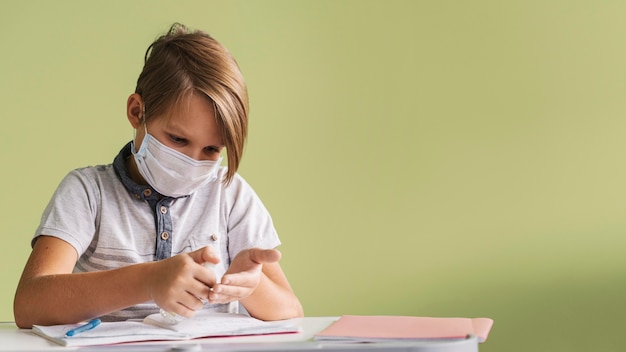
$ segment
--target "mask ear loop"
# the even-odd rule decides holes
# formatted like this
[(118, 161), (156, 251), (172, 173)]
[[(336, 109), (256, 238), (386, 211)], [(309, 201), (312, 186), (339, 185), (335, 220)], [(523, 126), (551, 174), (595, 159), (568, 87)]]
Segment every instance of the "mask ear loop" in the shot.
[(147, 129), (147, 122), (145, 116), (146, 116), (145, 109), (145, 104), (143, 104), (142, 107), (142, 115), (140, 119), (140, 122), (143, 121), (145, 134), (148, 134)]
[[(146, 104), (142, 105), (142, 114), (139, 118), (140, 124), (141, 122), (144, 126), (144, 132), (145, 130), (144, 139), (146, 134), (148, 134), (147, 129), (147, 125), (145, 117), (145, 105)], [(135, 148), (135, 152), (139, 151), (138, 150), (137, 144), (136, 141), (137, 129), (133, 128), (133, 137), (132, 142), (133, 140), (133, 145)]]

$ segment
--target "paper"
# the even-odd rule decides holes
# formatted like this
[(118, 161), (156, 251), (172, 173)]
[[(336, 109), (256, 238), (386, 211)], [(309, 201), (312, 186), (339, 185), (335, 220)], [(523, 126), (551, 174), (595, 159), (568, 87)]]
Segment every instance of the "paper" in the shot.
[(465, 338), (470, 334), (477, 336), (479, 342), (485, 341), (493, 324), (493, 320), (486, 318), (445, 318), (402, 316), (364, 316), (344, 315), (327, 328), (314, 336), (315, 341), (339, 341), (362, 342), (372, 342), (396, 340), (439, 339), (460, 339)]
[(295, 332), (299, 331), (299, 327), (283, 321), (271, 322), (262, 321), (243, 314), (220, 313), (204, 312), (200, 311), (191, 319), (184, 319), (176, 324), (172, 324), (160, 314), (154, 314), (149, 316), (144, 319), (144, 323), (164, 328), (181, 334), (185, 334), (193, 338), (197, 337), (220, 336), (231, 336), (265, 334), (291, 332)]
[(284, 333), (292, 333), (301, 331), (301, 327), (287, 321), (269, 322), (259, 320), (243, 314), (217, 313), (209, 311), (199, 311), (193, 318), (184, 320), (175, 325), (168, 323), (159, 313), (148, 316), (142, 321), (103, 322), (97, 328), (69, 337), (64, 337), (67, 331), (81, 324), (75, 324), (48, 326), (34, 325), (32, 331), (36, 334), (64, 346), (87, 346), (141, 341), (176, 340), (186, 340), (204, 337), (233, 336)]

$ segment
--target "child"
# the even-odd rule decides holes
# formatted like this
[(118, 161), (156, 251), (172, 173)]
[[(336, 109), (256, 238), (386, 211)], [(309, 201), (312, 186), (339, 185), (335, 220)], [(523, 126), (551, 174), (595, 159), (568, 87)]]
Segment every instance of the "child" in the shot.
[[(208, 309), (221, 312), (237, 312), (240, 307), (254, 317), (265, 320), (276, 320), (303, 316), (302, 308), (279, 264), (280, 252), (273, 248), (280, 244), (270, 216), (252, 189), (236, 172), (241, 159), (248, 126), (248, 100), (246, 86), (236, 63), (227, 50), (206, 33), (189, 30), (181, 24), (174, 24), (167, 34), (157, 39), (147, 50), (144, 67), (138, 79), (136, 90), (127, 100), (127, 117), (135, 131), (134, 140), (125, 145), (111, 164), (78, 169), (70, 172), (62, 181), (45, 210), (32, 242), (33, 249), (17, 288), (14, 303), (15, 323), (22, 328), (30, 328), (33, 324), (46, 325), (75, 323), (97, 317), (105, 321), (139, 318), (162, 310), (185, 317), (192, 317), (198, 309)], [(220, 167), (223, 149), (227, 151), (228, 167)]]

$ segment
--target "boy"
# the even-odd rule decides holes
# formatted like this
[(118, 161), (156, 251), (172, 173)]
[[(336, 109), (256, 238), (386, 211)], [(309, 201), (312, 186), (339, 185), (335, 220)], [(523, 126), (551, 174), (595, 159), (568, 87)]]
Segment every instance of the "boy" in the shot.
[[(222, 312), (236, 312), (240, 306), (252, 316), (267, 321), (303, 316), (302, 308), (279, 264), (280, 253), (274, 248), (280, 244), (270, 216), (252, 189), (236, 172), (242, 156), (248, 122), (248, 102), (246, 86), (236, 63), (227, 50), (206, 33), (189, 30), (181, 24), (174, 24), (168, 33), (151, 44), (146, 53), (144, 68), (138, 79), (136, 90), (127, 100), (127, 117), (135, 132), (134, 140), (125, 145), (112, 164), (73, 170), (62, 181), (45, 210), (32, 243), (33, 249), (16, 290), (14, 308), (15, 323), (20, 327), (74, 323), (98, 317), (105, 321), (142, 318), (161, 309), (185, 317), (191, 317), (197, 309), (209, 309)], [(224, 148), (228, 154), (228, 167), (220, 167)], [(202, 265), (215, 264), (214, 270)]]

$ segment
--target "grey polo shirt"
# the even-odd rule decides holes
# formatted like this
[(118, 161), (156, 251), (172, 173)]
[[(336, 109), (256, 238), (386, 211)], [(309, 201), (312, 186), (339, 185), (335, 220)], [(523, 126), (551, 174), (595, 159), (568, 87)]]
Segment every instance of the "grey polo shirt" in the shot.
[[(160, 196), (152, 187), (140, 185), (131, 180), (124, 161), (131, 155), (130, 142), (120, 152), (112, 164), (81, 168), (71, 171), (61, 182), (45, 210), (32, 242), (40, 235), (48, 235), (64, 240), (74, 247), (80, 255), (73, 272), (86, 272), (113, 269), (137, 263), (164, 259), (180, 253), (192, 251), (208, 245), (213, 247), (220, 257), (220, 262), (215, 269), (218, 279), (223, 275), (231, 261), (241, 250), (252, 247), (275, 248), (280, 242), (268, 212), (256, 194), (240, 175), (236, 174), (231, 183), (225, 187), (221, 181), (226, 172), (226, 167), (220, 167), (217, 180), (190, 195), (176, 198)], [(142, 318), (159, 310), (154, 303), (147, 303), (125, 309), (101, 318), (106, 321)], [(224, 305), (208, 305), (204, 308), (218, 311), (237, 311), (237, 302)]]

